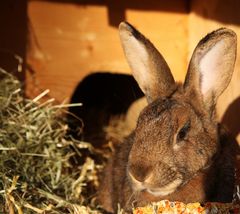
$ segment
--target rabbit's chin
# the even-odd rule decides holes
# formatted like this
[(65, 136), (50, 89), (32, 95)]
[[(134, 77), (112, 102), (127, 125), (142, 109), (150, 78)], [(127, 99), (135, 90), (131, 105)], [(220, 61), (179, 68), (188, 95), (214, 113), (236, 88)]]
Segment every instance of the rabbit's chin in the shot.
[(177, 178), (168, 184), (164, 186), (160, 187), (151, 187), (147, 185), (141, 184), (136, 185), (134, 186), (134, 190), (137, 191), (142, 192), (140, 191), (145, 191), (152, 195), (156, 197), (161, 196), (165, 196), (170, 194), (176, 191), (176, 189), (182, 185), (183, 184), (183, 180), (179, 178)]

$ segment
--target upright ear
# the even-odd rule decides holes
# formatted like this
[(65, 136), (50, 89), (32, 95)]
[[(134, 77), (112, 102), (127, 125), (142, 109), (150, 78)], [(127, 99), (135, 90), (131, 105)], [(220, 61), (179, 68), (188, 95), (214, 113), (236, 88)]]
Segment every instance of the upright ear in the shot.
[(123, 48), (124, 52), (129, 64), (132, 71), (134, 77), (138, 83), (140, 87), (146, 96), (148, 103), (159, 97), (164, 97), (168, 96), (172, 93), (175, 88), (175, 83), (174, 79), (166, 62), (162, 56), (148, 39), (147, 39), (139, 32), (132, 26), (126, 22), (122, 22), (119, 27), (120, 38)]
[(218, 98), (226, 88), (230, 82), (234, 68), (236, 57), (237, 43), (237, 39), (236, 35), (233, 31), (229, 29), (221, 28), (209, 34), (199, 42), (193, 53), (189, 66), (186, 78), (184, 85), (185, 90), (192, 92), (194, 91), (201, 96), (206, 107), (209, 112), (214, 108)]

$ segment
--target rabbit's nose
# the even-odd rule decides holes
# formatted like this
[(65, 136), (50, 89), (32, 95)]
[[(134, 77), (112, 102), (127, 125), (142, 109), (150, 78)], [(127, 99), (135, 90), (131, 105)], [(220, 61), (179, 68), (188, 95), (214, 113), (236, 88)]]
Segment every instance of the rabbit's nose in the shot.
[(134, 165), (130, 165), (132, 166), (128, 167), (128, 172), (131, 179), (136, 182), (143, 182), (149, 177), (151, 169), (151, 167), (146, 166)]

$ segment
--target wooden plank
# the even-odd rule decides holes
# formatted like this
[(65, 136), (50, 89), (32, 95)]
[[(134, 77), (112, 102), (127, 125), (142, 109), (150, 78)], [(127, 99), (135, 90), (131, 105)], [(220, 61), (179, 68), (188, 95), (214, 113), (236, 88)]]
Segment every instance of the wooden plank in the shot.
[[(51, 91), (50, 96), (54, 97), (60, 102), (65, 99), (69, 99), (78, 83), (87, 75), (93, 72), (100, 71), (105, 71), (123, 73), (131, 73), (125, 59), (120, 45), (117, 28), (109, 24), (109, 9), (113, 10), (112, 13), (117, 12), (118, 8), (107, 5), (91, 4), (78, 4), (59, 2), (33, 1), (29, 1), (28, 6), (28, 15), (30, 22), (29, 46), (27, 56), (27, 61), (29, 69), (26, 76), (27, 81), (26, 88), (27, 93), (30, 97), (34, 97), (47, 87)], [(162, 52), (173, 71), (177, 80), (181, 79), (186, 70), (187, 44), (187, 9), (185, 0), (174, 0), (176, 4), (163, 1), (157, 3), (153, 0), (149, 0), (147, 5), (154, 6), (144, 11), (144, 3), (138, 3), (138, 8), (131, 5), (128, 9), (125, 3), (119, 3), (119, 8), (125, 8), (125, 13), (126, 19), (141, 30), (156, 46)]]

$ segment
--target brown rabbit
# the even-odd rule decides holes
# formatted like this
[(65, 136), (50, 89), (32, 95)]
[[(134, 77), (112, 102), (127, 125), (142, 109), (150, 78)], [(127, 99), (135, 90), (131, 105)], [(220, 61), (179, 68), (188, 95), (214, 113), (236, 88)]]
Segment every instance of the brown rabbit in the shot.
[(125, 141), (117, 145), (111, 159), (107, 165), (98, 196), (100, 202), (106, 210), (112, 212), (116, 211), (118, 204), (126, 210), (131, 210), (132, 206), (141, 206), (153, 201), (165, 199), (186, 202), (204, 202), (208, 201), (231, 202), (233, 197), (234, 181), (234, 162), (235, 158), (233, 142), (225, 133), (216, 120), (215, 106), (218, 98), (227, 87), (231, 79), (235, 64), (237, 39), (235, 34), (232, 30), (221, 28), (209, 34), (199, 42), (192, 56), (184, 84), (176, 84), (168, 66), (166, 62), (151, 42), (147, 39), (130, 24), (124, 22), (119, 25), (120, 37), (125, 54), (134, 76), (147, 99), (148, 104), (140, 114), (135, 129)]

